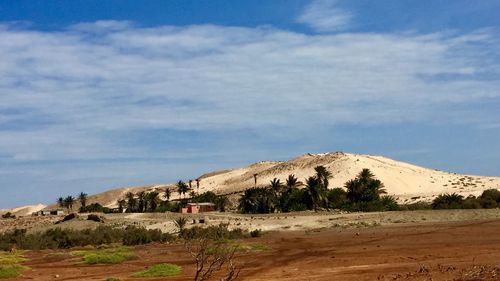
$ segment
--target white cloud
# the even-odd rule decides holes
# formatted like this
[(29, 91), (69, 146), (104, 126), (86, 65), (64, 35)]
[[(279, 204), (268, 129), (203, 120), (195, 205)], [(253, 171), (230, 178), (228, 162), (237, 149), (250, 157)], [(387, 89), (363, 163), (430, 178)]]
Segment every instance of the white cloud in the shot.
[[(8, 26), (0, 27), (0, 141), (0, 156), (4, 161), (51, 161), (134, 158), (167, 157), (180, 152), (173, 150), (152, 152), (148, 142), (125, 146), (117, 136), (138, 130), (192, 130), (204, 132), (219, 131), (250, 130), (258, 137), (272, 136), (277, 129), (292, 132), (290, 137), (304, 136), (336, 124), (380, 124), (412, 122), (448, 124), (452, 122), (462, 124), (498, 123), (499, 113), (491, 108), (481, 108), (475, 103), (486, 98), (497, 102), (500, 98), (500, 81), (496, 79), (478, 79), (485, 71), (498, 72), (500, 63), (482, 55), (500, 48), (491, 29), (460, 35), (446, 33), (422, 34), (408, 33), (401, 34), (347, 33), (324, 35), (310, 35), (270, 28), (245, 28), (204, 25), (199, 26), (142, 28), (126, 23), (116, 22), (112, 24), (83, 24), (64, 31), (36, 31)], [(143, 164), (144, 171), (163, 173), (154, 167)], [(106, 171), (96, 171), (95, 177), (105, 177)], [(201, 149), (195, 149), (183, 153), (199, 154)]]
[(347, 28), (351, 23), (353, 16), (351, 12), (338, 7), (338, 0), (312, 0), (311, 2), (297, 18), (297, 22), (305, 24), (309, 26), (316, 31), (321, 32), (329, 32), (343, 30)]

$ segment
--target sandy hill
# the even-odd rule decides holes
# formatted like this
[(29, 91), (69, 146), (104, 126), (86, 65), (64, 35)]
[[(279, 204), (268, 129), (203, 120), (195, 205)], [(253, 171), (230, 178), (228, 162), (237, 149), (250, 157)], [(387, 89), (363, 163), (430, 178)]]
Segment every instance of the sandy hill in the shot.
[[(314, 174), (314, 167), (321, 165), (325, 166), (333, 175), (330, 187), (343, 187), (344, 183), (353, 178), (364, 168), (370, 169), (384, 184), (388, 194), (395, 196), (399, 202), (410, 202), (424, 200), (429, 201), (441, 193), (457, 193), (467, 196), (471, 194), (478, 196), (484, 189), (495, 188), (500, 189), (500, 177), (491, 177), (468, 175), (464, 175), (425, 168), (380, 156), (376, 156), (335, 152), (336, 153), (306, 154), (288, 161), (263, 161), (244, 167), (230, 170), (216, 171), (199, 176), (200, 182), (199, 192), (212, 191), (218, 194), (230, 194), (244, 191), (246, 189), (254, 186), (254, 174), (257, 174), (257, 186), (267, 186), (273, 178), (279, 178), (283, 183), (289, 174), (294, 174), (300, 181), (304, 182), (305, 178)], [(113, 189), (105, 192), (90, 196), (89, 203), (97, 202), (108, 207), (116, 207), (117, 200), (125, 197), (126, 192), (137, 193), (141, 191), (158, 191), (162, 194), (167, 187), (172, 189), (172, 200), (179, 197), (173, 184), (157, 184)], [(15, 208), (17, 215), (27, 214), (44, 207), (43, 205)], [(192, 186), (196, 189), (196, 183), (193, 178)]]
[(0, 214), (3, 214), (9, 212), (16, 216), (25, 216), (30, 215), (35, 212), (37, 212), (47, 207), (47, 206), (42, 204), (38, 204), (36, 205), (31, 205), (19, 207), (11, 209), (2, 209), (0, 210)]
[[(254, 186), (254, 174), (257, 174), (257, 186), (266, 186), (275, 177), (284, 182), (289, 174), (294, 174), (301, 181), (314, 174), (314, 167), (321, 165), (325, 166), (334, 176), (329, 187), (343, 187), (344, 183), (353, 178), (364, 168), (370, 169), (384, 184), (388, 193), (397, 197), (400, 202), (408, 202), (418, 200), (431, 200), (436, 196), (442, 193), (451, 193), (455, 192), (467, 196), (471, 194), (478, 196), (483, 190), (490, 188), (500, 188), (500, 177), (489, 177), (469, 175), (463, 175), (425, 168), (410, 164), (393, 160), (386, 157), (335, 152), (336, 153), (306, 154), (288, 161), (263, 161), (241, 168), (208, 173), (200, 176), (200, 193), (207, 191), (213, 191), (219, 194), (228, 194), (241, 191)], [(167, 186), (174, 190), (172, 198), (178, 197), (173, 184), (160, 184), (155, 185), (114, 189), (106, 192), (91, 196), (90, 202), (98, 202), (107, 206), (115, 206), (117, 198), (123, 198), (127, 192), (134, 192), (155, 190), (163, 192)], [(196, 184), (193, 180), (192, 186), (196, 189)]]

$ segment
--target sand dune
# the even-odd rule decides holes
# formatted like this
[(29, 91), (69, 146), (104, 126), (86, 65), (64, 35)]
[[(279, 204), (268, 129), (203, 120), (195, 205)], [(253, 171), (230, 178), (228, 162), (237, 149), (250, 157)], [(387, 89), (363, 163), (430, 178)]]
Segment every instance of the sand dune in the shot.
[(10, 212), (14, 215), (19, 216), (23, 216), (30, 215), (34, 212), (37, 212), (47, 207), (47, 206), (42, 204), (38, 204), (36, 205), (31, 205), (19, 207), (11, 209), (2, 209), (0, 210), (0, 214), (4, 214), (5, 213)]
[[(254, 174), (257, 174), (257, 186), (267, 186), (273, 178), (277, 178), (284, 182), (289, 174), (294, 174), (300, 181), (304, 182), (306, 178), (314, 174), (314, 167), (321, 165), (325, 166), (333, 175), (330, 187), (343, 187), (344, 183), (353, 178), (364, 168), (368, 168), (383, 182), (388, 193), (396, 197), (400, 203), (425, 200), (429, 201), (438, 195), (444, 193), (458, 193), (465, 196), (472, 195), (479, 195), (484, 189), (495, 188), (500, 189), (500, 177), (489, 177), (451, 173), (422, 167), (390, 159), (386, 157), (338, 152), (332, 153), (306, 154), (287, 161), (263, 161), (244, 167), (230, 170), (216, 171), (199, 176), (200, 182), (200, 193), (207, 191), (213, 191), (218, 194), (228, 194), (240, 192), (254, 186)], [(89, 197), (89, 203), (97, 202), (108, 207), (115, 207), (118, 199), (123, 198), (127, 192), (154, 191), (160, 191), (163, 197), (163, 192), (167, 187), (172, 188), (172, 199), (180, 198), (175, 189), (174, 184), (156, 184), (112, 189)], [(38, 208), (31, 206), (14, 209), (20, 214), (29, 214)], [(193, 188), (196, 188), (196, 184), (193, 180)]]
[[(231, 170), (217, 171), (199, 176), (200, 180), (200, 192), (213, 191), (219, 194), (226, 194), (243, 191), (254, 186), (254, 174), (257, 174), (257, 186), (266, 186), (275, 177), (284, 182), (289, 174), (294, 174), (301, 181), (314, 174), (314, 166), (323, 165), (334, 175), (329, 187), (343, 187), (344, 183), (353, 178), (364, 168), (370, 169), (385, 185), (388, 194), (393, 195), (401, 202), (409, 202), (423, 200), (431, 200), (436, 196), (442, 193), (457, 193), (467, 196), (471, 194), (477, 196), (484, 190), (490, 188), (500, 188), (500, 177), (491, 177), (456, 174), (422, 167), (390, 159), (385, 157), (337, 152), (332, 153), (314, 154), (306, 154), (288, 161), (263, 161), (244, 167)], [(95, 195), (91, 199), (109, 206), (114, 206), (116, 199), (130, 191), (135, 192), (146, 190), (164, 190), (168, 185), (174, 189), (172, 198), (179, 198), (172, 183), (155, 185), (117, 189)]]

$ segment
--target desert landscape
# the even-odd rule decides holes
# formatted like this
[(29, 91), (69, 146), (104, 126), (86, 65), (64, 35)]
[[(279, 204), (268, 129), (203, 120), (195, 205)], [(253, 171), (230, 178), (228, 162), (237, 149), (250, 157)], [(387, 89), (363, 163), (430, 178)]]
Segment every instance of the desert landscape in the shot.
[(500, 1), (371, 0), (82, 0), (60, 1), (34, 0), (0, 0), (0, 280), (78, 281), (500, 281)]
[[(238, 239), (237, 243), (244, 245), (261, 245), (258, 249), (251, 249), (236, 253), (235, 261), (242, 267), (239, 280), (455, 280), (500, 280), (500, 238), (497, 234), (500, 227), (500, 209), (487, 210), (449, 210), (348, 214), (316, 213), (278, 214), (253, 216), (232, 214), (217, 214), (204, 216), (208, 224), (213, 225), (224, 222), (236, 227), (269, 229), (261, 237)], [(78, 249), (33, 251), (23, 252), (26, 260), (23, 264), (31, 269), (22, 272), (22, 276), (11, 280), (105, 280), (112, 277), (121, 280), (193, 280), (195, 265), (193, 259), (186, 250), (182, 242), (136, 246), (133, 251), (136, 258), (119, 264), (107, 265), (90, 265), (82, 263), (81, 258), (73, 253)], [(105, 224), (138, 224), (153, 228), (174, 231), (173, 218), (160, 214), (141, 214), (140, 216), (124, 215), (105, 215)], [(182, 266), (182, 273), (178, 276), (158, 278), (139, 278), (131, 276), (153, 264), (169, 263)], [(68, 228), (94, 227), (100, 223), (87, 223), (83, 220), (63, 222), (59, 227)], [(52, 220), (33, 224), (39, 229), (53, 226)], [(189, 220), (199, 220), (194, 215)]]
[[(8, 247), (10, 240), (14, 251), (3, 253), (0, 262), (18, 254), (18, 276), (11, 280), (205, 280), (195, 277), (198, 267), (189, 244), (211, 239), (235, 251), (230, 261), (238, 272), (237, 276), (226, 277), (226, 269), (221, 265), (207, 280), (452, 280), (456, 281), (489, 280), (500, 280), (500, 236), (496, 235), (500, 228), (500, 215), (498, 190), (499, 178), (463, 175), (423, 168), (382, 157), (335, 152), (315, 155), (309, 154), (284, 162), (261, 162), (242, 168), (205, 174), (191, 181), (191, 188), (184, 182), (114, 189), (100, 194), (81, 197), (71, 205), (36, 205), (3, 210), (4, 219), (0, 220), (0, 246)], [(254, 190), (273, 190), (279, 179), (283, 179), (282, 189), (296, 179), (292, 189), (306, 197), (312, 187), (311, 178), (321, 179), (322, 173), (326, 173), (323, 192), (336, 202), (335, 196), (347, 196), (338, 210), (318, 200), (318, 208), (300, 211), (286, 210), (279, 206), (262, 213), (247, 213), (241, 202), (248, 192)], [(349, 179), (367, 167), (375, 172), (367, 184), (383, 182), (381, 193), (371, 200), (391, 199), (396, 208), (367, 210), (360, 212), (351, 205)], [(179, 209), (168, 211), (160, 211), (145, 207), (142, 211), (129, 204), (155, 193), (156, 205), (174, 207), (208, 198), (217, 204), (219, 198), (225, 198), (223, 210), (195, 213), (181, 213)], [(125, 237), (118, 244), (112, 240), (108, 244), (80, 241), (79, 235), (97, 235), (95, 239), (103, 239), (98, 232), (113, 236), (113, 230), (127, 237), (132, 230), (139, 239), (129, 245)], [(156, 265), (173, 265), (178, 271), (149, 276), (138, 274)], [(58, 207), (71, 215), (38, 215), (39, 211)], [(122, 212), (116, 213), (119, 197), (129, 198)], [(87, 262), (85, 253), (106, 258), (95, 262)], [(29, 239), (53, 239), (57, 242), (33, 242)], [(108, 256), (124, 255), (123, 260), (107, 260)], [(458, 206), (442, 199), (459, 198)], [(276, 203), (287, 195), (286, 191), (280, 191)], [(181, 187), (193, 190), (187, 197)], [(87, 206), (98, 207), (100, 211), (89, 211)], [(488, 191), (494, 199), (483, 198)], [(171, 197), (156, 196), (160, 192)], [(348, 190), (345, 195), (338, 190)], [(16, 235), (21, 228), (24, 232)]]

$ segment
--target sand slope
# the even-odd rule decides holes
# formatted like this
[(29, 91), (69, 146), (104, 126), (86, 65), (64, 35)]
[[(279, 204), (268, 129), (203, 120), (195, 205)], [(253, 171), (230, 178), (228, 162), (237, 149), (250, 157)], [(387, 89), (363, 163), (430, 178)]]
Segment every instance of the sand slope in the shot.
[[(343, 187), (344, 183), (353, 178), (364, 168), (370, 169), (385, 185), (388, 194), (396, 196), (400, 202), (408, 202), (418, 200), (431, 200), (436, 196), (442, 193), (451, 193), (455, 192), (467, 196), (471, 194), (478, 196), (483, 190), (490, 188), (500, 188), (500, 177), (489, 177), (469, 175), (463, 175), (425, 168), (380, 156), (376, 156), (335, 152), (336, 153), (306, 154), (288, 161), (263, 161), (241, 168), (210, 173), (200, 176), (200, 192), (213, 191), (219, 194), (226, 194), (243, 191), (254, 186), (254, 174), (257, 174), (257, 186), (267, 186), (272, 179), (276, 177), (284, 182), (289, 174), (294, 174), (300, 181), (304, 182), (305, 178), (314, 174), (314, 166), (323, 165), (334, 175), (329, 187)], [(146, 190), (154, 190), (163, 191), (166, 187), (170, 187), (174, 190), (172, 198), (178, 198), (174, 185), (161, 184), (141, 187), (130, 187), (122, 189), (117, 189), (92, 196), (90, 201), (96, 201), (109, 206), (114, 206), (117, 199), (129, 191), (136, 192)], [(193, 188), (196, 188), (196, 184), (193, 180)]]
[[(455, 192), (467, 196), (471, 194), (478, 196), (484, 189), (495, 188), (500, 189), (500, 177), (491, 177), (456, 174), (422, 167), (394, 160), (381, 156), (376, 156), (338, 152), (333, 153), (313, 154), (306, 154), (287, 161), (263, 161), (244, 167), (230, 170), (216, 171), (199, 176), (200, 182), (200, 193), (207, 191), (213, 191), (219, 194), (228, 194), (240, 192), (254, 186), (254, 174), (257, 174), (257, 186), (267, 186), (272, 179), (276, 177), (283, 182), (292, 173), (304, 183), (306, 178), (314, 174), (314, 167), (322, 164), (334, 175), (329, 188), (343, 187), (344, 183), (353, 178), (364, 168), (368, 168), (384, 183), (388, 194), (395, 196), (399, 202), (410, 202), (422, 200), (430, 201), (439, 194)], [(172, 199), (179, 198), (174, 184), (157, 184), (113, 189), (105, 192), (90, 196), (89, 203), (97, 202), (108, 207), (117, 207), (117, 200), (124, 197), (127, 192), (151, 191), (155, 190), (160, 192), (162, 197), (166, 188), (172, 188)], [(32, 206), (15, 208), (15, 213), (28, 214), (37, 209)], [(196, 191), (196, 183), (193, 178), (192, 186)]]
[(19, 207), (11, 209), (2, 209), (0, 210), (0, 214), (4, 214), (5, 213), (10, 212), (14, 215), (19, 216), (23, 216), (30, 215), (35, 212), (37, 212), (47, 207), (47, 206), (42, 204), (38, 204), (36, 205), (31, 205)]

